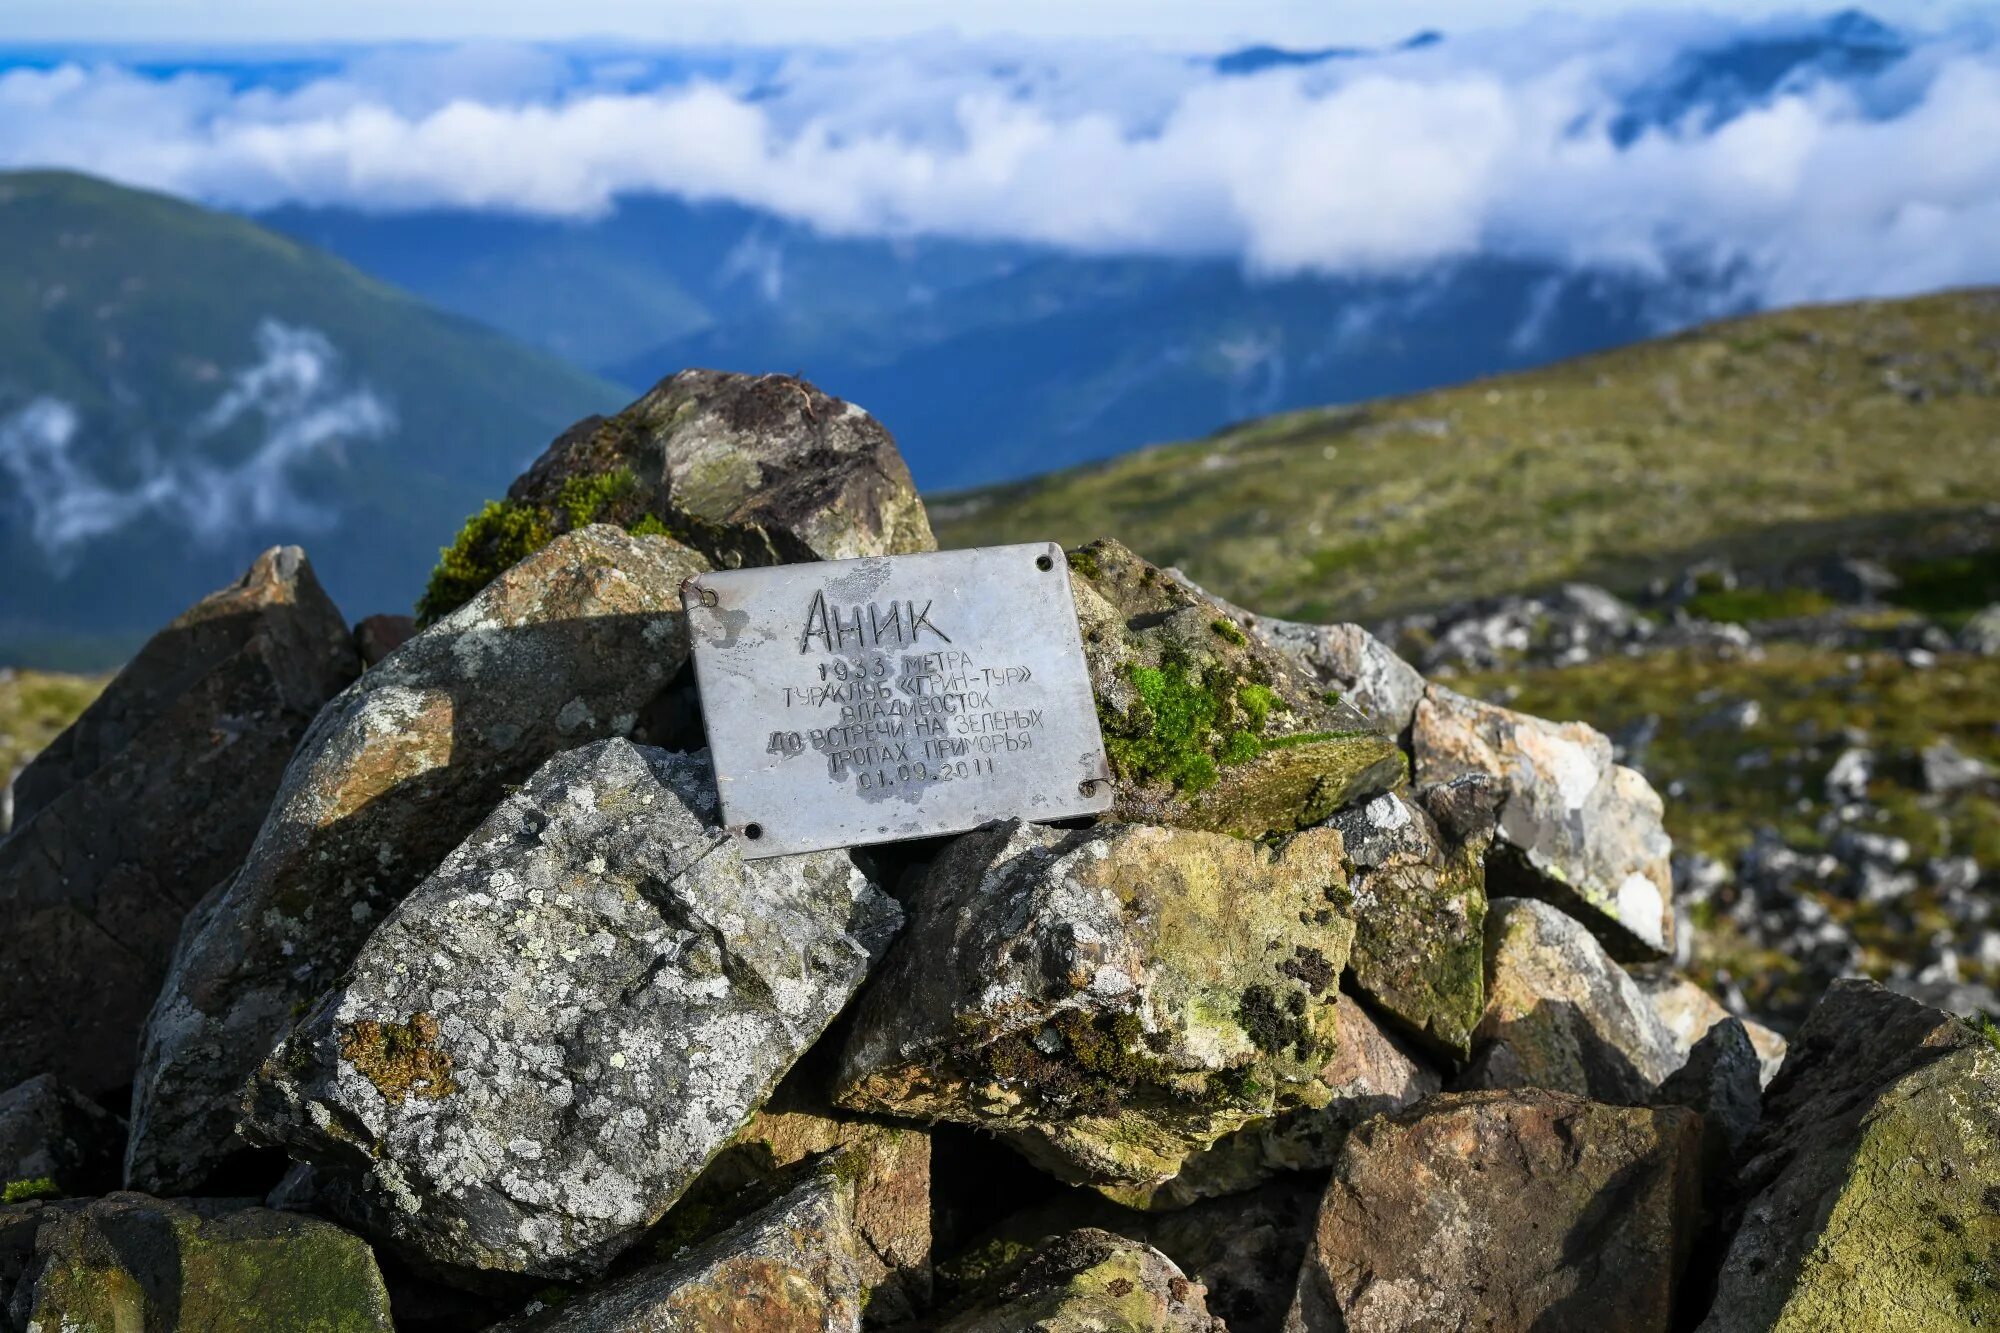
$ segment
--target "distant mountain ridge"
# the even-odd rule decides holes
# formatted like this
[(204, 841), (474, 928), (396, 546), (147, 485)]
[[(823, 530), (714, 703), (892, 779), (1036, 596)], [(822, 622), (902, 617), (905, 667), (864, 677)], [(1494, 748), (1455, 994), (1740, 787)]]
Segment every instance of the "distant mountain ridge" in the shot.
[[(1016, 243), (825, 236), (802, 224), (734, 205), (631, 195), (598, 220), (550, 220), (474, 211), (377, 212), (287, 206), (262, 220), (421, 295), (636, 389), (684, 366), (799, 373), (871, 409), (894, 429), (920, 483), (932, 489), (1003, 481), (1204, 432), (1259, 413), (1419, 390), (1604, 349), (1751, 307), (1734, 270), (1693, 253), (1650, 277), (1488, 255), (1404, 274), (1250, 276), (1236, 260), (1082, 255)], [(1607, 132), (1617, 145), (1691, 120), (1711, 131), (1788, 90), (1873, 75), (1910, 54), (1898, 31), (1857, 10), (1820, 21), (1744, 30), (1688, 50), (1628, 94)], [(1449, 47), (1450, 38), (1427, 32), (1384, 50), (1247, 46), (1208, 59), (1225, 76), (1366, 61), (1413, 48)]]
[(468, 512), (575, 418), (623, 401), (615, 387), (397, 291), (337, 260), (240, 218), (66, 172), (0, 172), (0, 548), (10, 575), (0, 587), (0, 663), (105, 665), (197, 597), (239, 576), (257, 551), (279, 541), (304, 541), (324, 582), (350, 616), (409, 608), (436, 553)]

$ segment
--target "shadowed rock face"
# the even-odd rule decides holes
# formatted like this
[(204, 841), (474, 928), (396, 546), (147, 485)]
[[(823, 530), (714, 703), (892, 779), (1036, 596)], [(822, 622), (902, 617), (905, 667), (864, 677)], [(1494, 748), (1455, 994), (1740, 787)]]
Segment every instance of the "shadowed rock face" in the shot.
[(1667, 1333), (1674, 1314), (1674, 1293), (1697, 1221), (1700, 1173), (1699, 1117), (1683, 1109), (1614, 1108), (1559, 1093), (1530, 1090), (1441, 1095), (1397, 1116), (1371, 1121), (1351, 1134), (1328, 1189), (1286, 1328), (1289, 1333), (1427, 1333), (1461, 1329), (1474, 1311), (1478, 1327), (1502, 1333), (1595, 1328)]
[(207, 1330), (211, 1333), (256, 1333), (260, 1330), (311, 1329), (340, 1333), (391, 1333), (390, 1303), (371, 1251), (363, 1240), (321, 1220), (218, 1200), (161, 1200), (138, 1194), (116, 1193), (87, 1204), (57, 1204), (14, 1215), (15, 1229), (33, 1234), (31, 1251), (10, 1302), (15, 1327), (45, 1330)]
[(94, 1194), (115, 1187), (120, 1174), (125, 1134), (124, 1122), (50, 1075), (42, 1075), (0, 1094), (0, 1186), (31, 1188), (42, 1182), (65, 1195)]
[(51, 1071), (95, 1097), (119, 1093), (131, 1082), (141, 1026), (167, 968), (184, 917), (202, 895), (235, 868), (248, 850), (296, 743), (322, 705), (360, 672), (360, 663), (341, 619), (298, 547), (264, 552), (239, 582), (204, 599), (155, 636), (74, 724), (23, 770), (15, 782), (15, 832), (0, 845), (0, 1086)]
[(1050, 1333), (1227, 1333), (1222, 1321), (1208, 1314), (1203, 1287), (1189, 1280), (1171, 1260), (1148, 1245), (1105, 1231), (1085, 1228), (1049, 1241), (997, 1292), (980, 1303), (980, 1308), (945, 1323), (940, 1333), (1017, 1333), (1028, 1328)]
[(1766, 1095), (1763, 1118), (1745, 1146), (1739, 1182), (1743, 1203), (1703, 1333), (1840, 1329), (1866, 1333), (1929, 1333), (1991, 1326), (2000, 1321), (2000, 1054), (1988, 1039), (1959, 1019), (1865, 981), (1837, 981), (1808, 1017)]
[(1010, 822), (956, 839), (933, 864), (915, 895), (911, 926), (860, 1003), (842, 1059), (835, 1100), (851, 1109), (922, 1119), (947, 1119), (993, 1129), (1057, 1177), (1083, 1183), (1150, 1184), (1173, 1176), (1187, 1154), (1252, 1120), (1295, 1106), (1324, 1105), (1332, 1092), (1317, 1076), (1338, 1047), (1337, 986), (1354, 930), (1328, 899), (1339, 878), (1338, 836), (1318, 829), (1301, 834), (1276, 851), (1217, 833), (1111, 824), (1073, 833)]
[(858, 1333), (865, 1300), (865, 1246), (856, 1229), (853, 1184), (830, 1162), (774, 1202), (670, 1262), (634, 1272), (551, 1309), (534, 1309), (496, 1328), (492, 1333), (705, 1333), (709, 1330), (731, 1330), (735, 1333)]
[(553, 509), (569, 480), (628, 471), (637, 483), (630, 497), (613, 503), (631, 511), (600, 514), (628, 524), (649, 512), (719, 567), (731, 568), (936, 550), (927, 516), (892, 436), (871, 414), (793, 377), (687, 370), (660, 381), (645, 396), (611, 418), (589, 418), (568, 430), (509, 490), (509, 499)]
[(331, 985), (381, 918), (487, 815), (503, 794), (554, 753), (606, 736), (624, 735), (684, 664), (690, 647), (678, 588), (707, 563), (674, 542), (595, 526), (559, 538), (491, 583), (479, 596), (372, 668), (325, 708), (300, 745), (242, 869), (201, 903), (183, 935), (147, 1027), (135, 1092), (127, 1181), (165, 1191), (196, 1188), (233, 1151), (239, 1089), (302, 1009)]
[(433, 1271), (486, 1270), (558, 1278), (592, 1277), (663, 1215), (845, 1004), (900, 924), (902, 911), (840, 851), (745, 862), (723, 826), (708, 757), (671, 754), (614, 739), (555, 757), (503, 803), (365, 943), (345, 979), (304, 1018), (256, 1076), (245, 1131), (311, 1161), (334, 1213)]
[(1583, 723), (1556, 724), (1477, 701), (1432, 684), (1416, 710), (1412, 732), (1416, 782), (1421, 786), (1451, 781), (1470, 773), (1485, 773), (1505, 783), (1488, 875), (1491, 891), (1546, 898), (1584, 922), (1622, 959), (1647, 959), (1671, 952), (1673, 941), (1671, 843), (1662, 826), (1662, 802), (1640, 773), (1614, 763), (1609, 739)]
[(1247, 633), (1229, 607), (1108, 539), (1069, 553), (1073, 591), (1097, 708), (1117, 786), (1117, 818), (1254, 837), (1291, 833), (1403, 783), (1408, 768), (1392, 737), (1370, 719), (1323, 688), (1304, 665)]

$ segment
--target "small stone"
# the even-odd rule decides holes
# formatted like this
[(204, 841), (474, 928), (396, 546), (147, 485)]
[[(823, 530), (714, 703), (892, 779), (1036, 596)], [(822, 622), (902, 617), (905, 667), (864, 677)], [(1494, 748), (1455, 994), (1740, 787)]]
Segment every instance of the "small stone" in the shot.
[[(1727, 1009), (1693, 981), (1663, 965), (1643, 965), (1629, 970), (1633, 980), (1672, 1035), (1680, 1062), (1684, 1062), (1697, 1042), (1718, 1023), (1733, 1016)], [(1760, 1086), (1768, 1086), (1782, 1065), (1787, 1047), (1785, 1037), (1754, 1019), (1740, 1019), (1757, 1055), (1760, 1068)]]
[(1464, 1088), (1539, 1088), (1567, 1092), (1621, 1105), (1643, 1105), (1682, 1062), (1675, 1040), (1631, 979), (1583, 926), (1544, 902), (1524, 899), (1495, 899), (1487, 918), (1488, 977), (1487, 1008), (1475, 1034), (1477, 1054), (1457, 1084)]
[(1946, 738), (1924, 747), (1920, 754), (1920, 767), (1925, 790), (1936, 795), (1950, 795), (1989, 783), (1994, 777), (1992, 768), (1982, 760), (1964, 754)]
[(365, 667), (374, 667), (416, 634), (417, 627), (413, 617), (400, 614), (377, 614), (365, 618), (355, 626), (354, 635), (356, 646)]
[(1960, 629), (1958, 639), (1961, 648), (1968, 653), (1984, 656), (2000, 656), (2000, 603), (1994, 603), (1974, 614)]
[(856, 1251), (870, 1324), (893, 1324), (914, 1319), (929, 1303), (932, 1286), (931, 1135), (922, 1128), (840, 1114), (819, 1095), (820, 1071), (801, 1063), (721, 1154), (707, 1166), (662, 1225), (672, 1231), (682, 1214), (725, 1214), (736, 1200), (753, 1196), (781, 1173), (811, 1158), (833, 1154), (852, 1186), (854, 1228), (860, 1243)]
[[(1448, 840), (1422, 803), (1391, 792), (1334, 817), (1327, 826), (1341, 833), (1347, 876), (1345, 905), (1357, 924), (1350, 966), (1353, 987), (1429, 1049), (1460, 1062), (1469, 1056), (1472, 1031), (1484, 1009), (1484, 924), (1486, 912), (1484, 857), (1492, 837), (1490, 814), (1483, 829)], [(1432, 788), (1426, 794), (1442, 801), (1462, 800), (1466, 792)], [(1455, 785), (1492, 791), (1492, 783), (1470, 776)]]
[(1416, 782), (1420, 787), (1481, 772), (1505, 781), (1495, 844), (1488, 858), (1488, 891), (1546, 898), (1592, 927), (1619, 958), (1643, 960), (1673, 952), (1671, 842), (1664, 830), (1662, 801), (1640, 773), (1613, 763), (1611, 743), (1603, 734), (1581, 723), (1558, 724), (1479, 702), (1433, 684), (1418, 707), (1412, 732)]
[(298, 747), (259, 835), (240, 869), (201, 904), (184, 932), (146, 1029), (134, 1094), (127, 1181), (161, 1191), (196, 1189), (241, 1146), (234, 1136), (240, 1089), (302, 1009), (333, 985), (373, 929), (492, 809), (510, 786), (526, 779), (549, 755), (630, 729), (636, 714), (668, 685), (688, 657), (689, 640), (678, 591), (682, 580), (707, 568), (699, 557), (670, 541), (595, 525), (559, 538), (508, 571), (467, 604), (362, 676), (325, 709)]
[(1795, 1036), (1783, 1070), (1766, 1095), (1763, 1118), (1747, 1145), (1739, 1182), (1741, 1206), (1703, 1333), (1836, 1329), (1866, 1333), (1933, 1333), (1991, 1326), (2000, 1321), (2000, 1284), (1992, 1260), (2000, 1248), (2000, 1057), (1989, 1037), (1954, 1017), (1865, 981), (1835, 981)]
[(1172, 1178), (1188, 1155), (1248, 1123), (1294, 1107), (1324, 1105), (1332, 1093), (1317, 1075), (1336, 1052), (1338, 983), (1354, 928), (1329, 899), (1341, 877), (1338, 834), (1313, 829), (1274, 849), (1217, 834), (1113, 823), (1073, 832), (1009, 822), (958, 838), (933, 861), (913, 898), (913, 921), (858, 1006), (836, 1088), (836, 1102), (851, 1109), (918, 1119), (946, 1119), (993, 1130), (1059, 1178), (1078, 1183), (1144, 1185)]
[(126, 1130), (123, 1120), (50, 1075), (41, 1075), (0, 1094), (0, 1197), (46, 1192), (67, 1195), (94, 1195), (116, 1187), (119, 1179)]
[(1191, 1280), (1166, 1256), (1144, 1244), (1103, 1230), (1083, 1229), (1060, 1237), (1043, 1246), (1017, 1273), (975, 1310), (942, 1324), (940, 1333), (1092, 1333), (1228, 1333), (1224, 1323), (1208, 1314), (1203, 1286)]
[(450, 1276), (488, 1271), (564, 1279), (594, 1276), (666, 1212), (854, 993), (900, 923), (900, 910), (840, 851), (745, 862), (722, 823), (707, 755), (675, 755), (613, 739), (556, 757), (499, 806), (366, 943), (341, 983), (310, 1010), (256, 1076), (245, 1133), (311, 1161), (330, 1210), (422, 1267)]
[(1441, 1095), (1398, 1115), (1370, 1121), (1351, 1134), (1325, 1196), (1286, 1328), (1289, 1333), (1419, 1333), (1476, 1327), (1501, 1333), (1548, 1329), (1668, 1330), (1673, 1324), (1676, 1292), (1699, 1216), (1699, 1117), (1683, 1109), (1614, 1108), (1557, 1092), (1530, 1090)]
[(0, 844), (0, 1088), (42, 1073), (54, 1073), (90, 1096), (121, 1097), (133, 1078), (139, 1034), (165, 975), (187, 912), (244, 858), (264, 816), (264, 803), (314, 716), (361, 669), (342, 619), (298, 547), (280, 547), (262, 554), (238, 583), (208, 596), (153, 637), (79, 718), (15, 778), (15, 832)]
[(10, 1310), (18, 1328), (49, 1331), (204, 1330), (220, 1333), (299, 1329), (392, 1333), (390, 1302), (373, 1255), (363, 1240), (321, 1220), (218, 1200), (161, 1200), (138, 1194), (115, 1193), (84, 1206), (41, 1209), (22, 1224), (33, 1232), (33, 1250), (13, 1293)]
[(1154, 567), (1113, 541), (1100, 541), (1070, 553), (1072, 582), (1097, 708), (1117, 786), (1117, 818), (1226, 833), (1252, 838), (1288, 833), (1400, 785), (1407, 765), (1393, 738), (1353, 707), (1329, 695), (1302, 664), (1248, 634), (1230, 609), (1170, 572)]
[(509, 490), (509, 500), (560, 510), (565, 484), (624, 471), (633, 479), (630, 489), (597, 518), (631, 527), (648, 514), (720, 568), (845, 559), (936, 550), (935, 539), (909, 471), (888, 430), (868, 412), (791, 376), (687, 370), (663, 379), (644, 396), (611, 418), (590, 417), (567, 430)]
[(1246, 616), (1246, 626), (1255, 636), (1304, 665), (1324, 690), (1334, 692), (1386, 732), (1398, 736), (1408, 730), (1427, 683), (1420, 673), (1367, 630), (1355, 624), (1309, 625), (1258, 616)]
[(535, 1306), (491, 1333), (707, 1333), (712, 1329), (753, 1333), (857, 1333), (864, 1303), (863, 1245), (855, 1229), (853, 1185), (832, 1169), (815, 1171), (791, 1191), (729, 1229), (666, 1264), (641, 1269), (552, 1306)]

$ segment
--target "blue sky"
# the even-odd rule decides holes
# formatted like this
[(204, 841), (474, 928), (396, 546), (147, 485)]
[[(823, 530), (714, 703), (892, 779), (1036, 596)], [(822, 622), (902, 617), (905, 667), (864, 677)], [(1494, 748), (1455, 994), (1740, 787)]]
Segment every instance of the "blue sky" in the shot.
[[(951, 31), (967, 36), (1130, 37), (1187, 45), (1258, 41), (1290, 43), (1387, 42), (1424, 27), (1458, 31), (1505, 26), (1551, 12), (1600, 17), (1635, 11), (1717, 11), (1740, 17), (1832, 12), (1844, 6), (1767, 0), (1733, 0), (1725, 5), (1663, 0), (1638, 5), (1605, 0), (1550, 4), (1543, 0), (1240, 0), (1195, 0), (960, 0), (950, 4), (907, 0), (561, 0), (143, 0), (9, 0), (0, 14), (0, 40), (290, 41), (499, 38), (553, 40), (608, 36), (667, 43), (745, 42), (763, 44), (830, 42)], [(1868, 12), (1895, 22), (1932, 24), (1973, 8), (1946, 0), (1880, 0)]]

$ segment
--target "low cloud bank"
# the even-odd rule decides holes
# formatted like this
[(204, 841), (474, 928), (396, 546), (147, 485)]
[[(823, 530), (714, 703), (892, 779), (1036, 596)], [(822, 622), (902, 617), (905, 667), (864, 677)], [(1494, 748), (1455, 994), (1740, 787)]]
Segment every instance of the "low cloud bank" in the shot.
[(282, 83), (237, 71), (169, 70), (85, 58), (0, 73), (0, 164), (64, 165), (245, 209), (292, 202), (393, 210), (454, 207), (588, 218), (644, 191), (749, 205), (838, 234), (1002, 239), (1098, 253), (1232, 256), (1257, 273), (1383, 273), (1489, 253), (1651, 275), (1698, 268), (1731, 277), (1733, 298), (1775, 303), (1892, 294), (2000, 277), (2000, 42), (1988, 28), (1910, 35), (1855, 20), (1748, 24), (1719, 18), (1551, 20), (1379, 54), (1253, 69), (1167, 52), (919, 41), (792, 53), (601, 53), (504, 45), (343, 55), (326, 73)]

